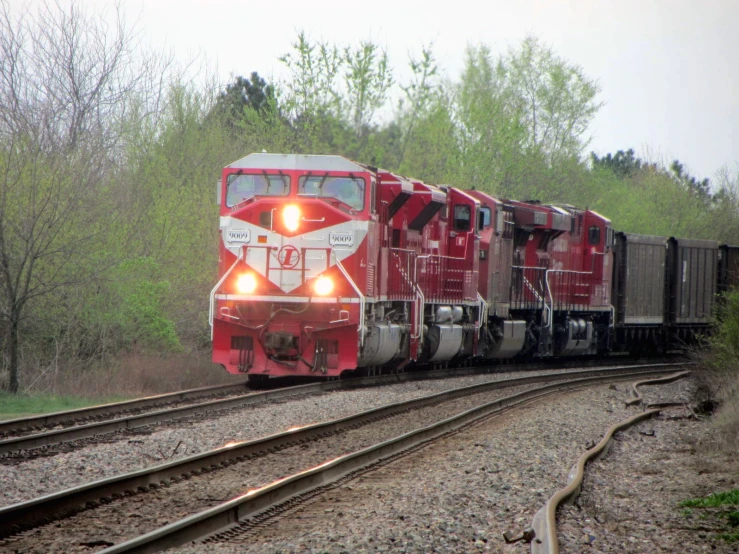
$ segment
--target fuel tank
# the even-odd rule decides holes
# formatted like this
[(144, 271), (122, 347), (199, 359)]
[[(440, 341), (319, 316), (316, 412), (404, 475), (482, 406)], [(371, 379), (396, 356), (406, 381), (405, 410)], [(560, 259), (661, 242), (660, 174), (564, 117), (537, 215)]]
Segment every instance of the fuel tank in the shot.
[(405, 330), (402, 326), (390, 323), (383, 323), (379, 324), (375, 324), (369, 327), (365, 336), (364, 344), (358, 362), (358, 367), (380, 366), (392, 360), (400, 350), (403, 334)]

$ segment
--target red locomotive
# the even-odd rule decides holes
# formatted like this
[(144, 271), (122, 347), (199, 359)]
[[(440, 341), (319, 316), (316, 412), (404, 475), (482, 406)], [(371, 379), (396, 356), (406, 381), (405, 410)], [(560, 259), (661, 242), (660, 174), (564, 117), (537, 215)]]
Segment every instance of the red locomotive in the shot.
[(657, 308), (663, 319), (622, 317), (616, 310), (626, 306), (627, 288), (643, 282), (655, 269), (626, 252), (626, 243), (639, 250), (638, 238), (615, 240), (609, 220), (591, 210), (499, 199), (478, 191), (431, 185), (334, 156), (251, 154), (224, 168), (219, 187), (221, 209), (219, 279), (211, 294), (213, 360), (232, 373), (248, 373), (251, 378), (292, 375), (334, 376), (359, 368), (371, 373), (382, 370), (399, 370), (411, 362), (436, 366), (476, 359), (593, 355), (621, 348), (626, 339), (643, 346), (665, 345), (671, 337), (685, 338), (708, 325), (717, 270), (713, 267), (713, 289), (701, 297), (708, 303), (681, 321), (670, 283), (686, 276), (684, 249), (698, 248), (703, 263), (718, 264), (718, 243), (672, 247), (679, 260), (668, 260), (671, 239), (663, 238), (663, 277), (672, 263), (674, 278), (661, 280), (664, 300)]

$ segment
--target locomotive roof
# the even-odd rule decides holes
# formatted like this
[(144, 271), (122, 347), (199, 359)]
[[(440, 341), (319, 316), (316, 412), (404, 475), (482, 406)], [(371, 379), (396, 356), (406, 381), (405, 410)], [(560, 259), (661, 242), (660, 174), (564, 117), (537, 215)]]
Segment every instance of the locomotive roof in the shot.
[(271, 153), (252, 153), (234, 162), (226, 167), (237, 169), (264, 169), (287, 170), (322, 171), (367, 172), (368, 168), (353, 162), (343, 157), (334, 155), (275, 154)]

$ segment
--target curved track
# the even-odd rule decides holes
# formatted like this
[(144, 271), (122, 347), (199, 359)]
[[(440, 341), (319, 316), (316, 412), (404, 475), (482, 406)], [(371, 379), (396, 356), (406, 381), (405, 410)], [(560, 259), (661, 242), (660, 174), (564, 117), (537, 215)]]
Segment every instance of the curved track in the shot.
[[(260, 392), (251, 392), (203, 402), (190, 403), (143, 413), (137, 413), (149, 407), (159, 408), (163, 402), (174, 402), (179, 398), (197, 398), (197, 394), (227, 394), (234, 391), (243, 391), (244, 384), (224, 387), (211, 387), (114, 404), (100, 406), (7, 422), (0, 424), (0, 433), (18, 425), (22, 421), (48, 421), (47, 425), (60, 425), (83, 418), (101, 417), (105, 414), (114, 414), (110, 410), (137, 410), (134, 414), (77, 425), (26, 435), (17, 436), (0, 440), (0, 464), (16, 464), (42, 456), (56, 455), (60, 452), (73, 450), (92, 443), (113, 441), (128, 437), (124, 433), (147, 432), (145, 427), (192, 417), (207, 417), (213, 413), (291, 397), (365, 386), (373, 386), (403, 381), (490, 372), (490, 368), (453, 369), (355, 378), (347, 380), (325, 381)], [(667, 366), (674, 367), (674, 364), (641, 364), (628, 366), (634, 368)], [(540, 366), (520, 366), (525, 370)], [(65, 415), (74, 419), (64, 419)]]
[[(353, 472), (362, 471), (380, 462), (448, 434), (510, 406), (566, 389), (588, 386), (592, 384), (663, 373), (670, 370), (644, 367), (636, 370), (632, 368), (591, 370), (504, 380), (452, 390), (407, 402), (387, 406), (338, 420), (292, 430), (259, 440), (238, 444), (182, 460), (87, 485), (0, 510), (0, 536), (7, 536), (35, 525), (111, 502), (117, 498), (163, 487), (231, 466), (239, 462), (294, 446), (305, 445), (327, 437), (405, 413), (502, 388), (545, 382), (550, 384), (525, 390), (504, 398), (474, 398), (463, 412), (419, 429), (417, 423), (398, 436), (349, 454), (342, 454), (332, 462), (298, 474), (252, 492), (241, 498), (247, 504), (223, 505), (207, 509), (208, 516), (198, 515), (190, 517), (176, 529), (171, 528), (163, 535), (130, 541), (110, 551), (151, 551), (190, 540), (194, 537), (212, 533), (222, 526), (222, 518), (233, 518), (233, 512), (253, 514), (262, 513), (268, 498), (272, 504), (286, 502), (296, 494), (304, 495), (308, 485), (346, 478)], [(140, 545), (154, 541), (150, 547)], [(296, 500), (289, 500), (291, 507)]]
[[(568, 477), (569, 483), (566, 487), (556, 492), (536, 514), (532, 523), (532, 528), (537, 539), (531, 543), (531, 554), (560, 554), (559, 545), (557, 536), (556, 513), (558, 507), (563, 504), (574, 502), (581, 490), (586, 468), (586, 464), (597, 459), (606, 454), (615, 434), (660, 413), (660, 408), (653, 408), (633, 416), (622, 422), (612, 425), (605, 433), (602, 440), (597, 444), (581, 455), (577, 462), (571, 469)], [(642, 397), (638, 390), (641, 385), (654, 385), (670, 383), (687, 377), (690, 372), (682, 371), (665, 377), (641, 380), (634, 383), (631, 388), (631, 400), (625, 401), (627, 405), (641, 403)]]

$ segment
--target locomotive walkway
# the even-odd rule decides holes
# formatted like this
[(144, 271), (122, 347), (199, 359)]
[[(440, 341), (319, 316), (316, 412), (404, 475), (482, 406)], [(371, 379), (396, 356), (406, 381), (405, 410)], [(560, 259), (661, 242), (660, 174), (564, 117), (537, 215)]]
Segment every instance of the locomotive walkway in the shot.
[[(70, 545), (91, 544), (101, 540), (101, 521), (105, 527), (104, 540), (96, 546), (109, 546), (111, 538), (118, 542), (133, 539), (107, 551), (153, 551), (209, 534), (247, 516), (247, 521), (219, 538), (246, 533), (257, 524), (324, 492), (330, 481), (344, 481), (429, 444), (441, 437), (447, 438), (476, 423), (517, 405), (534, 402), (563, 391), (591, 387), (597, 383), (633, 380), (638, 376), (661, 374), (675, 369), (644, 367), (634, 368), (590, 370), (489, 382), (383, 407), (338, 420), (295, 429), (255, 441), (231, 445), (226, 448), (95, 483), (0, 510), (0, 536), (7, 536), (66, 515), (77, 514), (70, 519), (7, 539), (3, 546), (22, 551), (29, 546), (27, 537), (48, 551), (68, 551)], [(251, 487), (255, 489), (231, 502), (218, 505), (218, 500), (232, 497)], [(131, 539), (166, 523), (170, 524), (142, 538)], [(191, 515), (175, 524), (172, 519), (204, 509), (203, 513)], [(284, 478), (298, 468), (309, 468), (320, 465)], [(506, 397), (496, 392), (506, 387)]]

